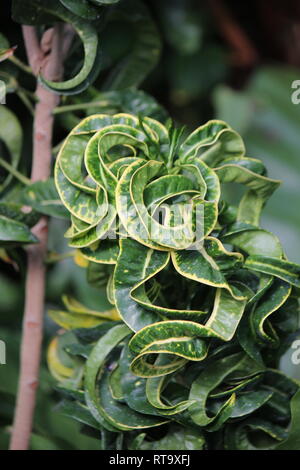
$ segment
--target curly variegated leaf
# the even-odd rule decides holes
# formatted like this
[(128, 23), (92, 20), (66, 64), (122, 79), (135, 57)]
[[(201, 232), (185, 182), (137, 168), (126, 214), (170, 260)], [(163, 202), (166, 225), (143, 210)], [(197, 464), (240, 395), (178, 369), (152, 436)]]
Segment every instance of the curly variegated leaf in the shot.
[[(137, 375), (144, 377), (160, 376), (171, 373), (182, 366), (182, 360), (201, 361), (207, 356), (208, 350), (208, 343), (204, 339), (216, 338), (226, 341), (230, 341), (234, 335), (237, 327), (242, 316), (246, 303), (246, 298), (239, 300), (235, 299), (224, 289), (217, 289), (214, 304), (213, 310), (205, 325), (190, 321), (164, 321), (152, 324), (143, 328), (137, 332), (130, 342), (129, 346), (136, 355), (131, 366), (133, 372)], [(157, 363), (153, 364), (147, 361), (148, 355), (159, 354), (175, 355), (174, 359), (163, 365)]]
[[(193, 383), (191, 388), (189, 398), (195, 400), (195, 404), (191, 406), (190, 411), (192, 419), (195, 423), (201, 426), (206, 426), (210, 425), (210, 429), (217, 429), (234, 414), (237, 400), (236, 396), (236, 392), (248, 384), (249, 377), (259, 373), (262, 369), (253, 361), (249, 361), (246, 355), (238, 353), (215, 362), (205, 369)], [(241, 375), (238, 383), (224, 394), (218, 394), (217, 396), (224, 396), (225, 400), (223, 404), (219, 408), (215, 416), (208, 416), (206, 410), (206, 403), (210, 395), (226, 378), (237, 369)], [(216, 394), (213, 395), (216, 399)]]
[[(291, 414), (289, 403), (300, 387), (278, 371), (279, 360), (287, 340), (298, 331), (298, 296), (300, 284), (300, 267), (287, 260), (278, 238), (259, 226), (261, 211), (280, 182), (267, 177), (265, 167), (259, 160), (246, 157), (242, 138), (223, 121), (211, 121), (184, 137), (182, 131), (149, 118), (121, 113), (113, 116), (97, 114), (84, 119), (68, 135), (57, 157), (55, 176), (58, 192), (71, 217), (71, 226), (65, 235), (88, 264), (88, 279), (95, 287), (106, 285), (107, 297), (113, 306), (110, 312), (95, 312), (67, 300), (68, 324), (62, 313), (56, 314), (58, 323), (66, 328), (74, 326), (80, 344), (70, 345), (65, 351), (73, 357), (87, 358), (84, 376), (85, 405), (76, 398), (85, 408), (74, 408), (74, 417), (85, 419), (86, 407), (90, 410), (91, 418), (111, 436), (126, 431), (131, 437), (123, 441), (128, 448), (158, 448), (169, 443), (175, 426), (183, 426), (199, 448), (255, 449), (250, 434), (261, 441), (261, 448), (275, 448), (280, 443), (288, 442)], [(224, 185), (238, 183), (246, 189), (242, 198), (233, 205), (224, 200)], [(165, 439), (154, 441), (147, 429), (162, 425), (169, 427)], [(293, 417), (290, 430), (291, 442), (298, 442)]]
[(52, 319), (53, 321), (66, 330), (80, 328), (90, 328), (108, 321), (116, 321), (120, 319), (118, 311), (114, 308), (107, 311), (96, 311), (86, 307), (75, 299), (65, 296), (62, 298), (66, 311), (58, 310), (49, 310), (48, 314)]
[(48, 366), (53, 376), (58, 380), (60, 384), (68, 389), (76, 389), (81, 386), (83, 371), (83, 362), (82, 358), (72, 356), (66, 352), (66, 347), (71, 343), (77, 342), (72, 332), (68, 332), (52, 339), (48, 347), (47, 358)]
[(50, 0), (46, 2), (39, 0), (28, 0), (24, 1), (14, 0), (13, 5), (13, 15), (15, 20), (21, 23), (30, 24), (43, 24), (59, 20), (71, 24), (82, 42), (84, 51), (84, 61), (81, 69), (73, 78), (60, 82), (49, 81), (41, 75), (39, 77), (40, 82), (48, 89), (55, 93), (68, 95), (79, 93), (86, 89), (94, 80), (97, 76), (99, 72), (100, 60), (100, 50), (98, 36), (96, 27), (89, 21), (83, 19), (82, 14), (77, 17), (79, 10), (87, 12), (87, 7), (83, 5), (81, 0), (81, 5), (77, 2), (73, 2), (70, 0), (62, 1)]
[[(202, 161), (192, 154), (186, 161), (175, 158), (176, 175), (168, 167), (176, 146), (179, 157), (181, 146), (179, 141), (174, 144), (174, 140), (163, 125), (150, 118), (137, 119), (130, 115), (120, 114), (115, 116), (97, 115), (88, 117), (75, 127), (65, 142), (58, 156), (56, 168), (56, 182), (60, 196), (72, 215), (73, 225), (67, 236), (72, 239), (71, 246), (82, 248), (90, 246), (103, 237), (110, 231), (117, 233), (119, 222), (129, 236), (151, 248), (163, 250), (179, 250), (187, 248), (195, 241), (195, 231), (201, 232), (202, 238), (208, 235), (216, 227), (218, 213), (217, 204), (220, 197), (220, 184), (217, 174)], [(218, 142), (218, 133), (212, 140), (204, 143), (206, 147)], [(120, 149), (116, 155), (114, 149)], [(163, 220), (158, 220), (160, 213)], [(155, 159), (151, 156), (154, 151)]]
[(85, 379), (86, 393), (85, 391), (86, 402), (94, 418), (105, 428), (109, 430), (117, 430), (115, 429), (125, 430), (142, 429), (159, 425), (164, 421), (143, 415), (137, 413), (121, 403), (114, 399), (108, 386), (108, 378), (109, 374), (107, 370), (102, 370), (100, 377), (100, 382), (97, 383), (97, 378), (107, 356), (112, 349), (131, 332), (124, 324), (113, 328), (104, 336), (99, 341), (94, 348), (86, 363)]
[(93, 4), (93, 3), (88, 0), (60, 0), (63, 6), (70, 10), (73, 14), (77, 15), (82, 18), (88, 20), (94, 20), (99, 18), (100, 16), (100, 9), (97, 9)]
[(300, 265), (287, 261), (283, 259), (276, 258), (260, 255), (254, 255), (248, 257), (245, 263), (245, 265), (248, 269), (260, 272), (274, 276), (279, 278), (297, 287), (300, 287)]
[(249, 189), (245, 194), (240, 202), (237, 220), (240, 222), (246, 222), (254, 225), (258, 225), (261, 211), (266, 201), (278, 187), (280, 183), (280, 181), (270, 179), (265, 176), (265, 168), (260, 160), (242, 157), (244, 158), (232, 158), (223, 160), (221, 166), (215, 168), (215, 171), (219, 177), (222, 183), (237, 183), (245, 185)]

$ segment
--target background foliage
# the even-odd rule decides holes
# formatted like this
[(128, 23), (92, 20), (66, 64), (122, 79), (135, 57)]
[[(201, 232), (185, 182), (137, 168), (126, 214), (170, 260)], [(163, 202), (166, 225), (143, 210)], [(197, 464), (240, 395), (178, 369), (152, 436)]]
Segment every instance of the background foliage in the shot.
[[(268, 168), (270, 177), (282, 179), (283, 183), (267, 205), (261, 225), (279, 236), (290, 259), (300, 263), (299, 241), (300, 227), (298, 202), (300, 197), (298, 143), (300, 134), (299, 107), (291, 102), (291, 82), (299, 78), (300, 66), (297, 36), (300, 20), (300, 13), (295, 1), (287, 1), (283, 6), (278, 2), (243, 2), (237, 7), (235, 2), (224, 2), (244, 35), (248, 37), (255, 52), (253, 59), (245, 63), (246, 50), (239, 54), (220, 26), (213, 3), (182, 0), (152, 1), (147, 2), (153, 19), (143, 24), (145, 12), (141, 11), (143, 27), (138, 27), (138, 15), (126, 15), (126, 9), (109, 19), (103, 11), (103, 22), (99, 19), (97, 29), (102, 42), (99, 77), (93, 86), (78, 95), (64, 98), (64, 105), (95, 101), (95, 106), (79, 112), (58, 114), (55, 129), (55, 145), (59, 144), (80, 117), (97, 112), (144, 112), (145, 100), (136, 95), (113, 92), (103, 95), (107, 90), (137, 86), (157, 99), (179, 123), (191, 128), (213, 117), (222, 118), (243, 135), (249, 155), (262, 159)], [(0, 338), (7, 343), (7, 366), (0, 366), (0, 448), (6, 448), (8, 441), (7, 426), (11, 425), (18, 370), (18, 353), (23, 304), (24, 273), (22, 269), (24, 254), (17, 249), (12, 264), (0, 260)], [(14, 163), (25, 175), (30, 167), (32, 118), (30, 112), (30, 96), (25, 90), (34, 91), (34, 81), (8, 60), (0, 64), (0, 79), (6, 80), (8, 89), (7, 106), (0, 106), (1, 156), (7, 156), (13, 144)], [(57, 401), (57, 395), (53, 388), (54, 383), (44, 363), (42, 373), (34, 432), (31, 445), (33, 449), (98, 448), (98, 440), (80, 433), (78, 424), (53, 412)], [(60, 308), (62, 294), (76, 294), (77, 299), (91, 308), (99, 308), (99, 290), (88, 284), (85, 271), (70, 257), (56, 264), (49, 263), (46, 310)], [(5, 2), (1, 16), (1, 31), (12, 45), (18, 45), (16, 55), (26, 61), (19, 25), (11, 20), (11, 2)], [(51, 219), (49, 248), (54, 258), (69, 251), (61, 235), (68, 225), (61, 212), (60, 217)], [(7, 181), (5, 170), (0, 169), (2, 189), (1, 201), (14, 200), (20, 186)], [(75, 51), (65, 68), (71, 77), (83, 52), (75, 43)], [(299, 368), (291, 365), (291, 350), (287, 350), (283, 365), (284, 369), (295, 377), (300, 378)], [(13, 111), (23, 126), (22, 136), (17, 121), (10, 120), (14, 139), (10, 139), (6, 127), (8, 109)], [(45, 348), (56, 329), (54, 322), (45, 314)], [(162, 112), (149, 97), (146, 112), (155, 117)], [(157, 29), (161, 36), (162, 52), (158, 62), (158, 53), (149, 54), (149, 49), (158, 50)], [(48, 207), (48, 211), (57, 214), (57, 208)], [(124, 0), (123, 4), (130, 4), (134, 9), (134, 2)], [(23, 139), (22, 154), (18, 150)], [(52, 188), (42, 188), (51, 194)]]

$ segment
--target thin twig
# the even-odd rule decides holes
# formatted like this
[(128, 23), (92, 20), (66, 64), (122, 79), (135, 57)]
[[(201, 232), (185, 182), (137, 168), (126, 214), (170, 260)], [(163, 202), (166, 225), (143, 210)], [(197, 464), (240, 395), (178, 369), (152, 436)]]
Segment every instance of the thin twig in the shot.
[[(15, 450), (26, 450), (29, 444), (32, 428), (38, 382), (43, 331), (43, 322), (46, 268), (45, 263), (47, 251), (47, 239), (48, 225), (47, 218), (43, 217), (31, 231), (41, 240), (39, 244), (30, 246), (27, 250), (28, 262), (25, 292), (25, 305), (23, 321), (20, 373), (16, 407), (10, 449)], [(53, 110), (58, 104), (60, 98), (37, 84), (36, 95), (38, 99), (35, 110), (33, 137), (33, 152), (31, 181), (43, 180), (49, 178), (51, 165), (51, 151), (53, 124)], [(47, 78), (51, 80), (59, 79), (62, 75), (62, 57), (61, 53), (62, 27), (58, 25), (54, 27), (51, 42), (51, 52), (47, 55), (42, 42), (39, 44), (36, 29), (30, 26), (23, 26), (24, 39), (29, 62), (32, 69), (36, 75), (41, 72)]]
[(8, 58), (8, 60), (9, 60), (15, 65), (23, 71), (27, 73), (28, 74), (33, 75), (33, 73), (31, 67), (28, 66), (22, 62), (19, 58), (14, 55), (13, 55)]
[(107, 100), (94, 101), (83, 103), (79, 103), (61, 106), (57, 107), (53, 110), (53, 114), (58, 114), (75, 111), (81, 110), (98, 107), (102, 107), (102, 108), (109, 105), (109, 101)]
[(17, 170), (10, 164), (6, 161), (0, 157), (0, 166), (2, 166), (4, 168), (24, 185), (29, 185), (31, 182), (31, 180)]
[(235, 66), (248, 67), (252, 66), (258, 61), (258, 54), (253, 44), (247, 35), (239, 25), (229, 10), (221, 0), (208, 0), (212, 12), (218, 25), (220, 31), (224, 38), (233, 49), (232, 61), (233, 60)]

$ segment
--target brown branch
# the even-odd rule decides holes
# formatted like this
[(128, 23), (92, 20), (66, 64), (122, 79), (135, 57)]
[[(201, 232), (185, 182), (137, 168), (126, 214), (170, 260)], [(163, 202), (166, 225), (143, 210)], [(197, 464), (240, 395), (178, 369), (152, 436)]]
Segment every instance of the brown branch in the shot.
[(39, 71), (43, 58), (43, 54), (39, 42), (36, 30), (34, 27), (24, 25), (22, 28), (23, 35), (27, 56), (29, 64), (33, 72), (37, 75)]
[(224, 38), (231, 47), (233, 51), (232, 58), (234, 65), (242, 67), (251, 67), (258, 61), (258, 55), (256, 49), (247, 35), (242, 28), (238, 24), (229, 10), (221, 0), (208, 0), (212, 12), (218, 25), (220, 32)]
[[(43, 331), (43, 320), (46, 270), (44, 261), (47, 253), (47, 237), (48, 227), (47, 218), (43, 217), (32, 231), (40, 240), (39, 244), (30, 246), (27, 251), (28, 261), (25, 295), (25, 306), (24, 310), (19, 382), (16, 407), (10, 449), (15, 450), (26, 450), (28, 447), (32, 428), (38, 382)], [(38, 84), (36, 94), (38, 100), (35, 110), (33, 136), (33, 153), (31, 179), (33, 181), (46, 179), (50, 176), (51, 164), (51, 150), (53, 126), (53, 109), (58, 105), (59, 97)], [(41, 71), (45, 77), (51, 80), (59, 79), (62, 75), (61, 49), (62, 45), (62, 26), (57, 25), (50, 31), (45, 32), (40, 44), (34, 27), (28, 26), (23, 26), (23, 33), (29, 62), (36, 75)]]

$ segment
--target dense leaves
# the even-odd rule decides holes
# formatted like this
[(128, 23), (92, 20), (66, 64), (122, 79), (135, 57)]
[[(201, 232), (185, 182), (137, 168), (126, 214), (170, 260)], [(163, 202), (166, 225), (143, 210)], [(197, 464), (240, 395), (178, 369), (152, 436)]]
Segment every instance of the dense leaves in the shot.
[[(246, 157), (242, 138), (223, 121), (210, 121), (190, 134), (150, 118), (123, 114), (112, 115), (96, 114), (86, 118), (73, 129), (63, 144), (56, 161), (55, 179), (60, 198), (70, 213), (72, 223), (66, 234), (71, 246), (77, 248), (89, 264), (89, 271), (107, 285), (108, 298), (118, 313), (118, 317), (85, 310), (72, 301), (67, 312), (51, 313), (52, 318), (67, 329), (75, 327), (76, 342), (63, 348), (70, 358), (61, 357), (56, 366), (62, 375), (61, 381), (72, 397), (74, 419), (82, 420), (82, 407), (89, 412), (99, 427), (114, 436), (125, 431), (124, 448), (216, 448), (236, 449), (273, 448), (299, 439), (292, 423), (290, 438), (288, 431), (292, 416), (298, 412), (298, 384), (276, 370), (281, 353), (279, 347), (286, 334), (293, 333), (297, 327), (298, 307), (289, 308), (300, 282), (299, 266), (287, 260), (279, 241), (273, 234), (259, 227), (260, 214), (266, 202), (280, 182), (269, 178), (261, 161)], [(224, 201), (224, 188), (229, 183), (239, 183), (246, 188), (236, 207)], [(165, 436), (157, 441), (146, 429), (163, 425)], [(76, 331), (96, 331), (86, 342)], [(292, 316), (296, 319), (285, 331), (279, 326)], [(177, 433), (188, 433), (182, 436), (182, 444), (176, 442)], [(276, 406), (283, 395), (285, 407)], [(53, 351), (60, 351), (54, 342)], [(179, 432), (174, 423), (181, 423)]]
[(28, 0), (24, 1), (13, 0), (13, 19), (21, 24), (38, 25), (60, 22), (68, 23), (75, 31), (83, 44), (84, 58), (81, 68), (75, 67), (76, 73), (72, 77), (60, 82), (48, 81), (41, 74), (39, 78), (43, 86), (55, 93), (62, 95), (72, 95), (80, 93), (87, 89), (96, 79), (99, 74), (102, 63), (101, 59), (102, 53), (101, 36), (99, 32), (101, 28), (99, 22), (105, 16), (108, 22), (128, 22), (130, 28), (134, 33), (131, 49), (122, 60), (111, 72), (104, 87), (108, 89), (117, 90), (139, 85), (157, 63), (160, 52), (160, 41), (158, 32), (146, 6), (136, 0), (129, 0), (118, 5), (119, 0), (48, 0)]
[[(62, 228), (69, 219), (72, 223), (65, 235), (76, 264), (86, 269), (89, 288), (75, 266), (49, 268), (51, 302), (46, 328), (53, 335), (54, 321), (59, 329), (48, 348), (47, 361), (62, 399), (56, 410), (80, 423), (83, 431), (95, 437), (102, 449), (299, 449), (299, 384), (279, 371), (279, 358), (298, 333), (299, 265), (289, 261), (277, 237), (259, 225), (264, 206), (280, 182), (269, 177), (262, 161), (247, 156), (243, 140), (226, 122), (245, 134), (249, 150), (248, 130), (252, 125), (251, 153), (268, 157), (277, 177), (286, 176), (288, 163), (298, 163), (298, 109), (286, 103), (287, 91), (298, 72), (285, 76), (278, 70), (262, 70), (250, 84), (246, 94), (221, 87), (216, 94), (217, 114), (227, 122), (213, 119), (190, 134), (169, 122), (165, 111), (150, 94), (136, 89), (158, 62), (161, 45), (158, 28), (166, 38), (164, 59), (153, 77), (159, 95), (183, 122), (198, 122), (206, 112), (206, 93), (226, 74), (225, 56), (212, 34), (211, 20), (202, 6), (186, 2), (152, 2), (151, 7), (159, 22), (159, 29), (141, 0), (13, 0), (13, 17), (18, 23), (35, 25), (40, 38), (46, 28), (60, 22), (77, 32), (65, 63), (64, 81), (50, 82), (39, 76), (44, 87), (63, 96), (62, 105), (55, 109), (55, 183), (53, 179), (32, 183), (19, 172), (20, 160), (23, 134), (19, 121), (7, 107), (0, 107), (0, 189), (4, 190), (0, 205), (0, 259), (23, 271), (24, 255), (21, 248), (38, 241), (30, 230), (43, 214), (55, 218), (50, 223), (59, 252), (63, 244)], [(0, 34), (1, 77), (8, 93), (14, 91), (32, 113), (34, 96), (27, 88), (31, 69), (14, 57), (14, 33), (11, 44)], [(82, 448), (61, 425), (62, 416), (54, 415), (51, 427), (49, 418), (36, 426), (30, 444), (35, 449)], [(1, 408), (0, 424), (12, 422), (8, 412), (13, 400), (9, 374), (0, 382), (0, 395), (6, 406)], [(286, 222), (294, 207), (293, 187), (288, 199), (276, 192), (274, 208)], [(19, 294), (19, 287), (11, 294), (8, 283), (1, 278), (2, 302)], [(73, 293), (62, 297), (63, 306), (57, 306), (57, 297), (65, 288)], [(26, 73), (24, 84), (13, 67), (11, 61)], [(51, 263), (66, 256), (51, 252), (46, 260)], [(281, 152), (285, 170), (273, 159)], [(8, 430), (0, 432), (0, 442), (7, 442)], [(53, 426), (60, 440), (47, 435)], [(65, 138), (66, 129), (71, 134), (56, 146), (56, 137)], [(13, 341), (1, 333), (11, 349)]]

